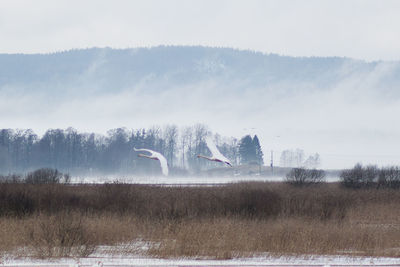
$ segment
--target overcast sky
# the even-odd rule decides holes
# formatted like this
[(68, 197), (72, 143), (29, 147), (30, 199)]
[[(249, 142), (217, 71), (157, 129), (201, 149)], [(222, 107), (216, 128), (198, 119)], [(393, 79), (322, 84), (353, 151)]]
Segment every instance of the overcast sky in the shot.
[(400, 60), (400, 1), (392, 0), (339, 0), (327, 1), (319, 0), (297, 1), (287, 1), (247, 0), (243, 1), (203, 0), (199, 1), (181, 0), (110, 1), (40, 0), (30, 1), (0, 0), (0, 53), (26, 53), (49, 52), (90, 47), (106, 47), (120, 48), (163, 45), (196, 45), (217, 46), (256, 50), (263, 52), (297, 56), (344, 56), (369, 60)]

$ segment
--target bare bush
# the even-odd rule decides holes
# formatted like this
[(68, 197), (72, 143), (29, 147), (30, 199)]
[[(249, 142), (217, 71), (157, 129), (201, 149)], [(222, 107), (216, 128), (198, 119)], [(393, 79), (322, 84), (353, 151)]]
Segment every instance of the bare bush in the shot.
[(68, 183), (70, 182), (70, 178), (69, 174), (63, 174), (56, 169), (46, 168), (42, 168), (37, 170), (36, 170), (27, 174), (24, 180), (26, 183), (33, 184), (47, 184), (64, 183)]
[(325, 175), (326, 175), (324, 170), (312, 169), (310, 170), (309, 171), (309, 176), (308, 180), (312, 183), (319, 183), (324, 181)]
[(349, 188), (361, 188), (370, 187), (376, 185), (378, 176), (379, 170), (376, 165), (369, 165), (365, 167), (358, 163), (351, 169), (347, 170), (343, 170), (340, 175), (342, 185)]
[(381, 186), (392, 188), (400, 188), (400, 168), (397, 166), (389, 166), (391, 167), (382, 168), (379, 172), (378, 184)]
[(293, 168), (286, 176), (286, 181), (289, 183), (296, 185), (303, 185), (319, 183), (324, 181), (325, 175), (325, 171), (321, 170), (313, 169), (297, 168)]
[(353, 169), (343, 170), (340, 175), (342, 185), (349, 188), (385, 187), (390, 188), (400, 188), (400, 168), (397, 166), (392, 166), (380, 168), (374, 165), (369, 165), (364, 167), (360, 164), (356, 164)]
[(42, 258), (55, 257), (78, 256), (82, 257), (87, 256), (93, 252), (95, 247), (93, 237), (85, 227), (82, 222), (82, 216), (78, 214), (73, 214), (69, 212), (63, 212), (58, 214), (49, 216), (38, 216), (36, 222), (30, 230), (27, 237), (26, 237), (33, 246), (32, 248), (36, 256)]

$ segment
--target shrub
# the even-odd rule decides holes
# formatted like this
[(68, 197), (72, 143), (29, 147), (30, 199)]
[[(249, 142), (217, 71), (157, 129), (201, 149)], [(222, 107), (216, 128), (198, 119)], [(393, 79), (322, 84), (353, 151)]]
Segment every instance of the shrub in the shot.
[(392, 188), (400, 188), (400, 168), (397, 166), (391, 166), (389, 167), (383, 168), (379, 171), (378, 186), (382, 186)]
[(371, 165), (364, 167), (358, 162), (353, 168), (354, 169), (343, 170), (340, 175), (342, 185), (349, 188), (361, 188), (370, 187), (376, 185), (379, 172), (379, 169), (375, 165)]
[(286, 181), (292, 184), (299, 185), (313, 184), (323, 182), (323, 181), (325, 177), (325, 172), (322, 170), (313, 169), (297, 168), (293, 168), (286, 176)]
[(95, 248), (94, 243), (94, 237), (90, 233), (82, 221), (82, 215), (65, 211), (55, 215), (47, 216), (39, 215), (36, 219), (36, 223), (28, 231), (27, 239), (34, 245), (33, 250), (36, 256), (40, 258), (76, 256), (83, 257), (87, 256), (93, 252)]
[(43, 168), (36, 170), (27, 174), (24, 180), (26, 183), (33, 184), (52, 184), (64, 182), (64, 183), (68, 183), (70, 182), (70, 178), (69, 174), (63, 174), (56, 169), (46, 168)]

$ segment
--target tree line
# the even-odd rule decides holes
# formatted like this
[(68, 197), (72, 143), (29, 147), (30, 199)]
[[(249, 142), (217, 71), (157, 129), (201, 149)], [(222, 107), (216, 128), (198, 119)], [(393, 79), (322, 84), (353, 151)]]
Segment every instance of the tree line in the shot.
[(283, 167), (293, 167), (297, 168), (301, 167), (312, 168), (317, 168), (321, 164), (321, 160), (320, 155), (316, 153), (305, 158), (305, 154), (303, 150), (301, 149), (297, 149), (295, 150), (286, 150), (282, 151), (280, 158), (280, 166)]
[[(91, 133), (81, 133), (72, 128), (64, 129), (49, 129), (41, 137), (29, 129), (0, 129), (0, 173), (26, 172), (41, 168), (51, 168), (73, 174), (121, 173), (132, 174), (159, 174), (159, 163), (137, 157), (137, 152), (133, 151), (133, 147), (150, 149), (160, 152), (167, 158), (169, 166), (172, 172), (190, 172), (195, 173), (212, 167), (221, 166), (214, 162), (198, 159), (197, 154), (211, 155), (204, 139), (211, 133), (207, 126), (202, 124), (179, 128), (174, 125), (168, 125), (164, 127), (155, 126), (148, 129), (132, 129), (120, 128), (109, 130), (106, 135)], [(239, 140), (232, 137), (224, 137), (214, 133), (213, 138), (218, 148), (234, 165), (255, 163), (256, 164), (263, 164), (263, 153), (257, 136), (252, 137), (248, 135)]]

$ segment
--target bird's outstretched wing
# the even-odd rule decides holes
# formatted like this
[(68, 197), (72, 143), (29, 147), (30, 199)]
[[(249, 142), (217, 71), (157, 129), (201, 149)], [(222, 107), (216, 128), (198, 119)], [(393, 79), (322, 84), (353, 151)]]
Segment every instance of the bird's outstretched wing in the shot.
[(212, 137), (206, 137), (206, 142), (207, 146), (211, 152), (213, 157), (220, 160), (224, 162), (230, 162), (226, 157), (222, 155), (216, 146), (211, 138)]
[(144, 149), (138, 149), (134, 148), (134, 151), (138, 151), (147, 152), (151, 154), (151, 157), (154, 157), (158, 159), (160, 163), (163, 175), (168, 176), (169, 171), (168, 168), (168, 164), (166, 159), (161, 153), (153, 151), (154, 150)]
[(154, 152), (154, 154), (159, 160), (161, 167), (163, 175), (168, 176), (168, 172), (169, 172), (167, 161), (165, 157), (160, 153), (156, 152)]
[(133, 147), (134, 151), (141, 152), (139, 151), (146, 152), (147, 152), (151, 154), (152, 155), (155, 153), (157, 153), (153, 151), (148, 149), (138, 149), (134, 148)]

